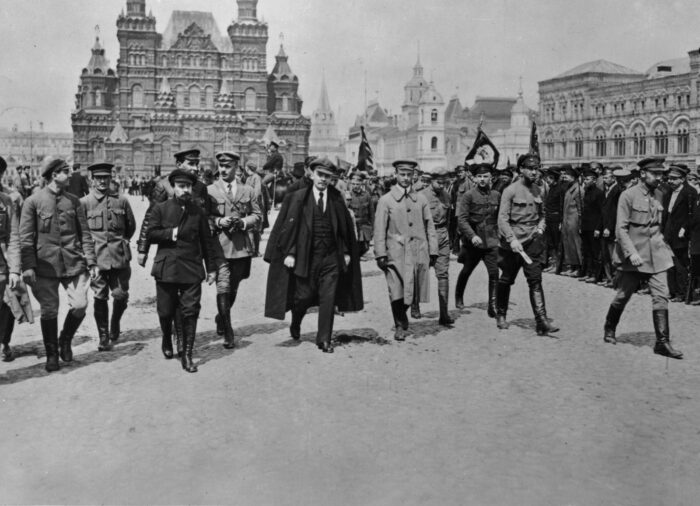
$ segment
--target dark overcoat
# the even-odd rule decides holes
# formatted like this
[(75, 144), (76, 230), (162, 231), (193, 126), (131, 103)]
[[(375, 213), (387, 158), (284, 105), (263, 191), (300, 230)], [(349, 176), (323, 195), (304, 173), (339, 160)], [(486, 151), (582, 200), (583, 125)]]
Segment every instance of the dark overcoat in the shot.
[[(691, 223), (698, 195), (695, 189), (686, 183), (683, 183), (672, 209), (669, 209), (672, 192), (664, 193), (663, 200), (664, 213), (663, 220), (663, 229), (664, 237), (673, 250), (686, 249), (689, 242)], [(679, 237), (680, 229), (684, 229), (684, 237)]]
[[(270, 235), (263, 260), (270, 264), (268, 272), (265, 308), (265, 317), (283, 320), (287, 311), (292, 309), (295, 285), (295, 276), (308, 277), (312, 253), (312, 219), (313, 207), (312, 187), (307, 187), (286, 195)], [(334, 302), (340, 311), (359, 311), (363, 309), (363, 298), (359, 251), (351, 216), (340, 192), (331, 186), (327, 188), (327, 203), (336, 243), (340, 274)], [(295, 266), (293, 270), (284, 266), (284, 258), (289, 255), (295, 255)], [(344, 254), (350, 255), (350, 263), (345, 265)]]

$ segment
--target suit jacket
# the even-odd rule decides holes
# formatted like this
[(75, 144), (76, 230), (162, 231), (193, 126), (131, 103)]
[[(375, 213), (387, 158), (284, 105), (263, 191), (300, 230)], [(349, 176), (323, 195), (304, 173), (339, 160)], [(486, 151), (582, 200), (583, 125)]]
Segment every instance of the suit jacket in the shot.
[[(684, 249), (688, 247), (692, 216), (698, 195), (695, 189), (684, 182), (677, 197), (673, 209), (669, 209), (672, 192), (665, 193), (663, 199), (664, 212), (663, 219), (663, 229), (664, 237), (673, 250)], [(685, 233), (683, 238), (679, 238), (679, 231), (684, 228)]]
[(598, 230), (602, 219), (602, 213), (603, 203), (605, 199), (605, 194), (595, 184), (584, 190), (583, 201), (583, 210), (581, 218), (581, 231), (591, 231)]
[[(200, 283), (205, 279), (204, 261), (207, 272), (214, 272), (222, 260), (215, 248), (207, 217), (202, 208), (194, 202), (187, 203), (183, 208), (174, 197), (154, 206), (151, 215), (151, 221), (148, 231), (148, 241), (159, 246), (151, 273), (157, 281), (163, 282), (189, 284)], [(176, 240), (172, 240), (174, 228), (178, 228)]]
[(64, 190), (80, 198), (88, 194), (90, 190), (90, 187), (87, 179), (78, 171), (74, 171), (70, 177), (68, 187)]
[[(268, 273), (265, 309), (265, 316), (278, 319), (284, 319), (285, 312), (291, 309), (293, 300), (295, 275), (304, 278), (309, 276), (313, 244), (313, 210), (314, 202), (312, 188), (308, 187), (286, 195), (269, 237), (264, 259), (270, 266)], [(343, 197), (339, 191), (330, 186), (326, 189), (327, 197), (327, 205), (336, 245), (340, 277), (337, 286), (335, 302), (340, 311), (360, 311), (363, 307), (363, 299), (359, 250), (351, 217)], [(288, 254), (295, 256), (295, 266), (293, 270), (285, 267), (283, 263)], [(345, 263), (344, 254), (348, 254), (351, 258), (349, 264)]]
[(601, 235), (606, 228), (610, 233), (609, 238), (614, 240), (617, 217), (617, 207), (621, 191), (620, 185), (615, 183), (604, 197), (602, 208), (600, 229)]

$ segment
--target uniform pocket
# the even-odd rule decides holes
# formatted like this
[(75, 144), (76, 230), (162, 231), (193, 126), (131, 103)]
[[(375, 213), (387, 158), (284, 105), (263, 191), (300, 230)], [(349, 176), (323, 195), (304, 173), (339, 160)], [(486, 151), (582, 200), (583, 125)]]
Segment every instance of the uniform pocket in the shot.
[(649, 207), (647, 203), (641, 203), (633, 202), (632, 208), (630, 212), (629, 222), (639, 225), (646, 225), (649, 221)]
[(53, 213), (40, 212), (38, 218), (38, 222), (37, 224), (39, 232), (44, 233), (49, 233), (51, 230), (51, 222), (53, 217)]
[(125, 211), (122, 209), (113, 209), (109, 212), (111, 212), (111, 220), (110, 229), (119, 231), (124, 230), (126, 217), (125, 216)]
[(99, 231), (103, 230), (104, 225), (103, 220), (103, 215), (101, 211), (89, 211), (87, 214), (88, 225), (90, 230)]
[(61, 226), (61, 232), (62, 234), (75, 232), (76, 228), (76, 211), (73, 209), (70, 209), (59, 212), (59, 222)]

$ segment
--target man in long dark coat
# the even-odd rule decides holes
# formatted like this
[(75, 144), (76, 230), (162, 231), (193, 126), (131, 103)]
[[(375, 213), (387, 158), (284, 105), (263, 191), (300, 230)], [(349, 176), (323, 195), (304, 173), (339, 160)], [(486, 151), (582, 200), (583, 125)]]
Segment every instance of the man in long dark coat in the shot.
[(324, 352), (333, 353), (331, 341), (335, 307), (340, 311), (360, 311), (363, 307), (363, 301), (359, 253), (352, 220), (342, 194), (329, 184), (331, 178), (337, 171), (332, 162), (325, 157), (311, 162), (313, 185), (286, 195), (270, 235), (264, 258), (270, 265), (268, 274), (265, 309), (265, 316), (282, 320), (288, 310), (292, 310), (291, 337), (296, 340), (300, 339), (301, 322), (308, 309), (314, 305), (319, 305), (318, 328), (315, 344)]

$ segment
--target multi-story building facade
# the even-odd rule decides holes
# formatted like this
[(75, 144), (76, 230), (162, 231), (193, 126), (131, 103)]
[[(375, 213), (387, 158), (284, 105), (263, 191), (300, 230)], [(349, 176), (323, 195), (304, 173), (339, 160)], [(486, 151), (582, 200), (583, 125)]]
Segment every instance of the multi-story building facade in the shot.
[(33, 175), (38, 174), (40, 163), (48, 156), (56, 156), (72, 161), (73, 137), (71, 133), (44, 132), (43, 124), (39, 123), (39, 129), (20, 130), (16, 125), (11, 129), (0, 129), (0, 155), (8, 162), (8, 172), (14, 175), (14, 168), (19, 165), (29, 166)]
[(111, 68), (98, 37), (95, 43), (89, 63), (82, 71), (76, 97), (76, 108), (71, 117), (74, 136), (74, 157), (76, 162), (90, 163), (105, 160), (134, 173), (149, 174), (158, 166), (165, 171), (174, 167), (173, 152), (193, 146), (201, 150), (203, 161), (211, 163), (214, 153), (222, 149), (237, 150), (245, 159), (263, 163), (265, 159), (265, 135), (273, 131), (288, 165), (307, 156), (310, 120), (301, 114), (302, 101), (298, 93), (299, 80), (290, 68), (287, 55), (281, 45), (272, 73), (266, 71), (268, 24), (257, 19), (257, 0), (237, 0), (239, 17), (229, 25), (226, 35), (222, 35), (212, 14), (198, 11), (173, 11), (164, 33), (156, 33), (156, 20), (152, 14), (146, 14), (146, 0), (127, 0), (127, 10), (117, 17), (119, 58), (115, 69)]
[(698, 122), (700, 118), (700, 108), (698, 104), (698, 77), (700, 73), (700, 50), (692, 50), (687, 57), (657, 63), (643, 73), (603, 60), (582, 64), (556, 77), (539, 82), (540, 106), (540, 139), (542, 159), (549, 164), (594, 160), (609, 164), (632, 165), (645, 156), (657, 155), (664, 156), (671, 160), (695, 166), (699, 148), (698, 137)]

